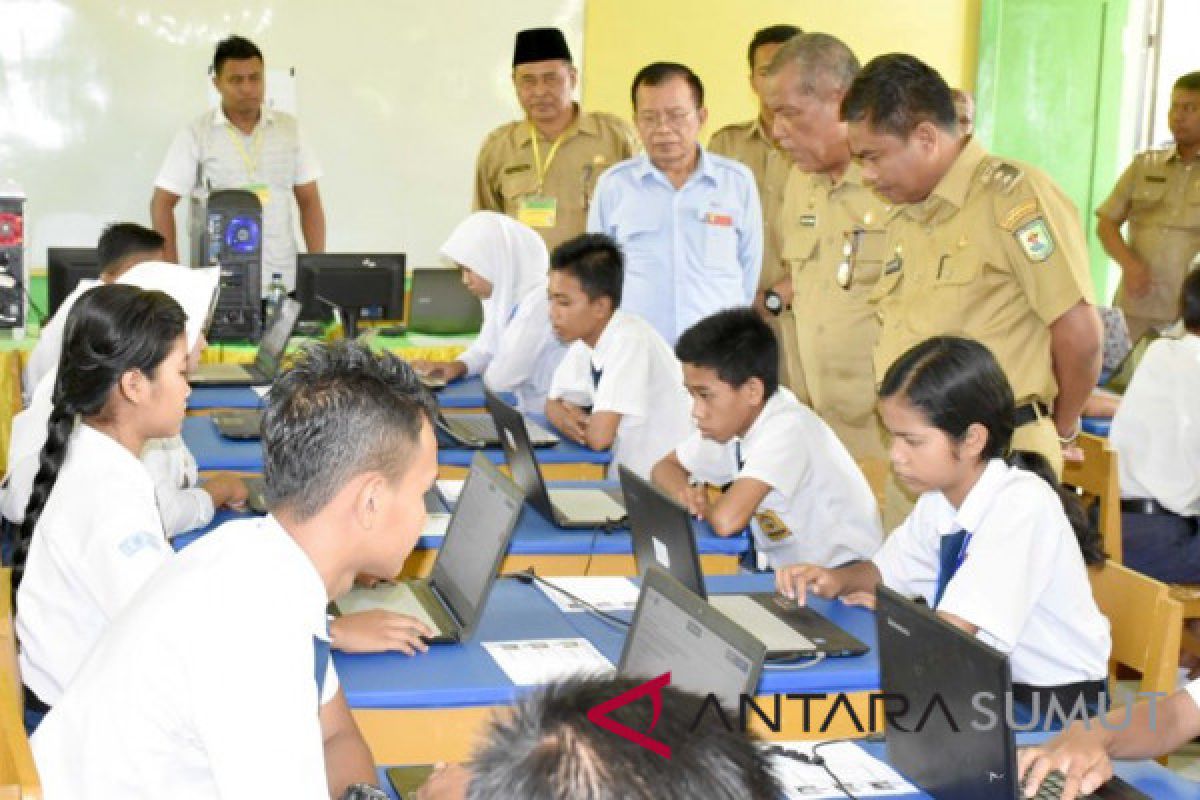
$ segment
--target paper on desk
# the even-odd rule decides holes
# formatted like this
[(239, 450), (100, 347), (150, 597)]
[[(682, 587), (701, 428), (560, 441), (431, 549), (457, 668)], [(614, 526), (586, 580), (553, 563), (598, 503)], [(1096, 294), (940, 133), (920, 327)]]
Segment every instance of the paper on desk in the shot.
[(436, 485), (448, 507), (452, 507), (456, 505), (458, 498), (461, 493), (465, 480), (459, 479), (440, 479), (436, 481)]
[(588, 610), (584, 605), (546, 585), (551, 584), (562, 588), (598, 609), (606, 612), (635, 610), (638, 598), (638, 589), (629, 579), (622, 577), (602, 576), (555, 577), (536, 582), (538, 588), (552, 600), (562, 612), (583, 612)]
[(542, 685), (574, 675), (607, 676), (613, 673), (614, 667), (588, 640), (581, 638), (566, 638), (486, 642), (482, 645), (513, 684), (521, 686)]
[[(851, 795), (861, 798), (917, 793), (916, 788), (905, 780), (891, 767), (849, 741), (821, 746), (819, 753), (826, 765)], [(820, 766), (802, 763), (783, 754), (800, 752), (810, 756), (817, 741), (772, 743), (764, 746), (771, 755), (771, 762), (789, 800), (820, 800), (826, 798), (845, 798), (846, 794), (834, 781), (827, 770)]]
[(271, 385), (267, 384), (269, 385), (255, 386), (251, 387), (253, 391), (257, 394), (259, 398), (265, 398), (271, 389)]
[(425, 525), (422, 529), (420, 535), (424, 537), (445, 537), (452, 514), (441, 512), (429, 512), (427, 515), (427, 520)]

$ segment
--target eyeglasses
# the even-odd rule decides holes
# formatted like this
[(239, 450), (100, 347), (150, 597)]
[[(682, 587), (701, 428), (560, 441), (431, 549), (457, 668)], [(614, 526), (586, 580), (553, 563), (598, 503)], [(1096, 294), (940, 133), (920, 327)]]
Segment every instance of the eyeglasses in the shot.
[(635, 118), (639, 127), (650, 130), (654, 130), (663, 125), (673, 129), (679, 129), (683, 127), (694, 112), (694, 110), (681, 110), (677, 109), (663, 113), (646, 111), (637, 113)]

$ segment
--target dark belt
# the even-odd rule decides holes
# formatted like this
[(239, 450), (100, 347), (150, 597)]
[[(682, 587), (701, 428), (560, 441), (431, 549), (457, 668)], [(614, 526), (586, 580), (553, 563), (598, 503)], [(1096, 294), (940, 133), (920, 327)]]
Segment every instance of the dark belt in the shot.
[(26, 708), (40, 714), (47, 714), (50, 710), (50, 706), (46, 705), (35, 693), (26, 686), (23, 685), (23, 694), (24, 704)]
[(1014, 415), (1014, 428), (1018, 428), (1036, 421), (1042, 417), (1049, 417), (1050, 414), (1049, 407), (1039, 401), (1035, 401), (1016, 408)]
[(1166, 508), (1153, 498), (1122, 498), (1120, 502), (1120, 508), (1122, 512), (1129, 513), (1147, 515), (1158, 515), (1181, 516)]

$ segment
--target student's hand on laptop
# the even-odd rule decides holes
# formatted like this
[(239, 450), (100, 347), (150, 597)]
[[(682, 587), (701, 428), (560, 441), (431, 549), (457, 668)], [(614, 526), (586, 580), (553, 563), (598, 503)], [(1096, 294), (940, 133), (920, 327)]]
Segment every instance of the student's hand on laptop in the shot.
[(805, 603), (807, 593), (811, 592), (818, 597), (831, 598), (839, 596), (844, 588), (842, 579), (836, 570), (809, 564), (796, 564), (787, 566), (776, 572), (777, 591), (784, 596), (794, 600), (801, 606)]
[(1064, 774), (1065, 782), (1061, 800), (1068, 800), (1094, 792), (1113, 776), (1112, 763), (1108, 756), (1105, 741), (1109, 732), (1098, 720), (1089, 720), (1086, 726), (1083, 722), (1073, 723), (1066, 731), (1038, 747), (1022, 748), (1018, 753), (1018, 774), (1023, 778), (1024, 797), (1034, 797), (1045, 777), (1053, 770)]
[(244, 479), (237, 474), (226, 472), (218, 472), (208, 477), (200, 487), (211, 496), (215, 508), (228, 507), (244, 510), (249, 493)]
[(410, 616), (380, 609), (336, 616), (330, 626), (333, 648), (350, 653), (398, 651), (410, 656), (427, 651), (428, 645), (420, 638), (434, 636), (433, 632), (420, 621)]
[(461, 765), (438, 764), (427, 781), (417, 792), (415, 796), (416, 800), (461, 800), (466, 797), (470, 779), (470, 771)]

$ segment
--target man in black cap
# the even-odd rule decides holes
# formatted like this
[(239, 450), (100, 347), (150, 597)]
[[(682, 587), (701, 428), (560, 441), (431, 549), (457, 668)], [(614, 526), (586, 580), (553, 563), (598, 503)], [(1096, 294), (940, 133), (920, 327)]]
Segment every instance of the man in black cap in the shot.
[(487, 137), (478, 155), (474, 195), (474, 209), (499, 211), (522, 221), (541, 234), (549, 249), (584, 232), (590, 198), (597, 178), (608, 166), (630, 157), (637, 150), (636, 135), (630, 125), (612, 114), (584, 111), (572, 100), (578, 78), (565, 38), (558, 28), (537, 28), (517, 32), (513, 60), (513, 85), (526, 118), (500, 126)]

